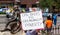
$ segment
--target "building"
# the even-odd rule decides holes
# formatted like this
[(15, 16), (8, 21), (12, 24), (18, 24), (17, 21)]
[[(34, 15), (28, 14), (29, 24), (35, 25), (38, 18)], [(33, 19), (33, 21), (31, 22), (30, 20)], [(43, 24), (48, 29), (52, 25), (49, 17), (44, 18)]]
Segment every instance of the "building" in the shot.
[(38, 0), (21, 0), (21, 8), (22, 6), (25, 7), (34, 7), (35, 6), (36, 8), (37, 4), (36, 2), (38, 2)]
[(0, 0), (0, 8), (5, 8), (5, 6), (13, 6), (14, 0)]
[[(15, 0), (0, 0), (0, 8), (2, 6), (3, 8), (4, 6), (13, 6), (15, 2), (19, 2), (18, 4), (20, 5), (20, 7), (23, 7), (26, 8), (26, 7), (34, 7), (35, 6), (36, 7), (37, 6), (37, 3), (36, 3), (38, 0), (18, 0), (18, 1)], [(20, 2), (19, 1), (20, 1)]]

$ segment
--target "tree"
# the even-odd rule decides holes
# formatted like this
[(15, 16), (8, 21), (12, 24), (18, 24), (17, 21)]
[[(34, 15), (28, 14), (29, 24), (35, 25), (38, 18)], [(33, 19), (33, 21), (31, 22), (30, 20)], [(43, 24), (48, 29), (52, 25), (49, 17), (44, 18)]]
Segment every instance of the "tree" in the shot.
[(43, 9), (44, 8), (48, 7), (48, 8), (53, 10), (55, 6), (55, 8), (60, 8), (60, 0), (39, 0), (40, 4), (39, 2), (40, 7), (41, 5)]
[(57, 4), (57, 6), (55, 7), (60, 8), (60, 0), (56, 0), (55, 1)]
[(55, 2), (52, 0), (39, 0), (40, 3), (39, 3), (43, 8), (53, 6), (51, 5)]

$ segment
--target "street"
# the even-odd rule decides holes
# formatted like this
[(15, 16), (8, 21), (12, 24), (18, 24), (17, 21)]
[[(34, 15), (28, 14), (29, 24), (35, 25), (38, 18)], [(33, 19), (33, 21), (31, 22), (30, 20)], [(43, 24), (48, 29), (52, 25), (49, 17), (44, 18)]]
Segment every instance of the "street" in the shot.
[[(8, 18), (7, 20), (6, 15), (2, 16), (0, 16), (0, 30), (2, 30), (6, 27), (5, 26), (8, 21)], [(52, 33), (56, 35), (60, 34), (60, 29), (59, 30), (57, 29), (56, 30), (52, 30)], [(9, 31), (10, 35), (21, 35), (25, 34), (22, 30), (21, 31), (15, 34), (11, 34)], [(60, 17), (57, 17), (57, 22), (56, 29), (57, 27), (58, 29), (58, 25), (59, 27), (60, 28)], [(44, 21), (46, 18), (47, 17), (44, 17)], [(2, 33), (4, 32), (0, 32), (1, 33)], [(54, 25), (53, 26), (54, 28)], [(7, 32), (8, 32), (8, 31), (7, 30)], [(6, 33), (6, 32), (5, 31), (5, 33)], [(7, 33), (7, 35), (8, 35), (8, 34)]]
[(5, 26), (5, 25), (8, 21), (7, 20), (6, 15), (2, 16), (4, 15), (0, 15), (0, 30), (3, 30)]
[[(8, 18), (7, 20), (6, 15), (0, 15), (0, 30), (3, 30), (4, 29), (7, 22), (8, 22)], [(6, 33), (3, 35), (24, 35), (23, 31), (21, 29), (21, 31), (15, 34), (12, 34), (8, 31), (4, 32), (0, 32), (0, 35), (3, 33)]]

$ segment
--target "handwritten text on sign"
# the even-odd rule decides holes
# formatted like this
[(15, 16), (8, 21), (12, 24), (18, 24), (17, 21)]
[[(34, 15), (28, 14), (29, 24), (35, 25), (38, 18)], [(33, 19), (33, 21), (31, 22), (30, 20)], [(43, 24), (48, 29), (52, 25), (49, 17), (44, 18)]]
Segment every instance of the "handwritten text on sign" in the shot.
[(21, 15), (22, 26), (23, 30), (27, 30), (38, 29), (44, 28), (43, 23), (42, 12), (40, 10), (39, 12), (35, 12), (27, 13), (23, 13), (19, 14)]

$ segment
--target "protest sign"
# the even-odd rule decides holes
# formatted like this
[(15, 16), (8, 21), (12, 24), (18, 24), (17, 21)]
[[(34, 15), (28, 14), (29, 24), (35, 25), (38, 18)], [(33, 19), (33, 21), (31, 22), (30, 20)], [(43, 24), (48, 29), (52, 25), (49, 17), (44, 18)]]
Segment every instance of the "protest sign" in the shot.
[(43, 21), (42, 12), (42, 11), (37, 12), (39, 11), (36, 12), (24, 13), (19, 14), (21, 15), (21, 19), (22, 25), (23, 30), (27, 30), (40, 29), (44, 29)]

